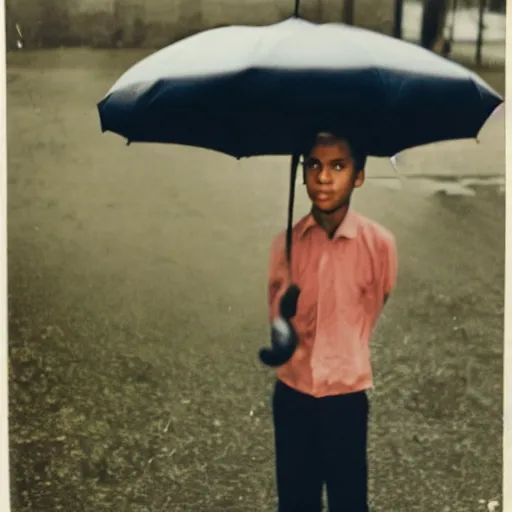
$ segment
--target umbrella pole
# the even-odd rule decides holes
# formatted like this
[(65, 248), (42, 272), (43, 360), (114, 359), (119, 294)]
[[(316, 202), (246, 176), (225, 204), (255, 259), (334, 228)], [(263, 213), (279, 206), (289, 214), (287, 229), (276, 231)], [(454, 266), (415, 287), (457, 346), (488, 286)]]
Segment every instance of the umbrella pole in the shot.
[(290, 279), (292, 283), (292, 245), (293, 223), (293, 215), (295, 195), (296, 177), (300, 158), (299, 154), (293, 154), (291, 158), (290, 179), (289, 197), (288, 206), (288, 214), (286, 236), (286, 259), (288, 267)]
[(300, 0), (295, 0), (294, 17), (297, 18), (299, 17), (299, 14)]

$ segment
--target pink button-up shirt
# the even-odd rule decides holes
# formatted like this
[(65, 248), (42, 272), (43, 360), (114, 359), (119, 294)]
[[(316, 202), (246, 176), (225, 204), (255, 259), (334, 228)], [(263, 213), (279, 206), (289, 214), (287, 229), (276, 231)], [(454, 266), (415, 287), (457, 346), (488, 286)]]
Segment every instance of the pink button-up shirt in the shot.
[[(385, 228), (350, 209), (331, 240), (310, 214), (304, 217), (293, 227), (292, 278), (301, 290), (296, 315), (292, 321), (299, 338), (299, 346), (291, 359), (277, 370), (278, 378), (290, 387), (316, 397), (360, 391), (372, 387), (372, 372), (370, 358), (370, 339), (380, 312), (395, 283), (397, 276), (397, 254), (394, 236)], [(279, 301), (290, 283), (285, 257), (285, 233), (280, 233), (272, 243), (269, 274), (269, 312), (271, 321), (278, 315)]]

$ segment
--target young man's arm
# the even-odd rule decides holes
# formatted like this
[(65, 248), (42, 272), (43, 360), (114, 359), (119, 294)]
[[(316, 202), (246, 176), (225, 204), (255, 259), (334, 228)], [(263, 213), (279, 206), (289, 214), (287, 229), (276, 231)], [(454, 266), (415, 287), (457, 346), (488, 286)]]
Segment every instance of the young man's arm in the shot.
[(381, 257), (382, 257), (382, 267), (383, 289), (383, 305), (386, 304), (393, 289), (396, 283), (398, 267), (398, 260), (396, 242), (394, 235), (389, 234), (385, 240)]
[(288, 279), (288, 273), (287, 269), (284, 248), (285, 250), (285, 240), (284, 233), (280, 233), (273, 241), (271, 246), (268, 276), (268, 299), (269, 317), (270, 323), (279, 316), (280, 301), (287, 289)]

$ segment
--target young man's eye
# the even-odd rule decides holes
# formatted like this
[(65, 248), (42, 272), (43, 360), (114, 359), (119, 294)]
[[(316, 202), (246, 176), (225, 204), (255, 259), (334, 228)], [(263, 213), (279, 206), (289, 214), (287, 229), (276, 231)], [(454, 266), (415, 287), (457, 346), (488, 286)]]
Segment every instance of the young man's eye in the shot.
[(312, 170), (318, 170), (320, 166), (321, 165), (317, 162), (313, 161), (309, 161), (305, 162), (305, 169), (309, 171)]

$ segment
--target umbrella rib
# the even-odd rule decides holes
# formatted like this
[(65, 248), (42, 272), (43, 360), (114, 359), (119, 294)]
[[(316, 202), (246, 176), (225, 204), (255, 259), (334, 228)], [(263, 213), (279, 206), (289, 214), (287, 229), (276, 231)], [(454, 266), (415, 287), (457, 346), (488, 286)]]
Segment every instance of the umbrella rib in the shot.
[[(267, 47), (266, 56), (267, 56), (271, 55), (272, 51), (285, 40), (290, 38), (296, 35), (296, 32), (290, 31), (282, 36), (269, 47)], [(261, 64), (262, 60), (261, 58), (265, 56), (262, 54), (261, 47), (265, 45), (260, 43), (263, 38), (263, 34), (262, 33), (260, 40), (259, 48), (255, 49), (254, 54), (259, 54), (259, 59), (253, 60), (253, 64), (247, 69), (258, 69), (265, 66)]]
[(374, 58), (369, 51), (365, 45), (360, 43), (360, 42), (351, 40), (350, 43), (354, 44), (364, 51), (365, 54), (369, 57), (373, 64), (370, 69), (372, 69), (378, 76), (381, 86), (381, 90), (385, 90), (384, 84), (385, 86), (385, 84), (381, 71), (378, 66)]
[(472, 77), (469, 77), (470, 80), (475, 89), (476, 89), (478, 97), (480, 99), (481, 105), (484, 101), (484, 99), (481, 91), (477, 84)]

